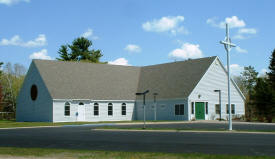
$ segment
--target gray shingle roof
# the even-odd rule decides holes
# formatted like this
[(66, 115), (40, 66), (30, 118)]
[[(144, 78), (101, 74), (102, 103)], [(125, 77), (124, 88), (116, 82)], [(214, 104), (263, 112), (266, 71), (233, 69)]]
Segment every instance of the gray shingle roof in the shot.
[(141, 67), (112, 65), (106, 64), (98, 64), (78, 62), (68, 62), (45, 60), (35, 60), (33, 61), (49, 91), (53, 99), (83, 99), (106, 100), (136, 100), (135, 92), (142, 92), (148, 89), (150, 90), (148, 97), (152, 99), (152, 94), (155, 92), (159, 93), (158, 98), (164, 99), (171, 98), (183, 98), (188, 97), (199, 81), (205, 73), (213, 61), (217, 57), (209, 57), (197, 59), (156, 65)]
[(135, 98), (134, 92), (137, 90), (137, 85), (139, 77), (140, 67), (122, 66), (102, 64), (98, 64), (79, 62), (64, 62), (60, 61), (40, 60), (33, 60), (38, 69), (53, 99), (82, 99), (113, 100), (134, 100)]
[(187, 98), (203, 76), (206, 72), (213, 61), (215, 60), (216, 56), (210, 57), (191, 60), (162, 64), (150, 66), (146, 66), (141, 68), (140, 78), (138, 88), (137, 90), (141, 92), (149, 88), (150, 92), (148, 95), (148, 98), (153, 99), (153, 93), (156, 92), (159, 94), (158, 97), (159, 99), (176, 98)]

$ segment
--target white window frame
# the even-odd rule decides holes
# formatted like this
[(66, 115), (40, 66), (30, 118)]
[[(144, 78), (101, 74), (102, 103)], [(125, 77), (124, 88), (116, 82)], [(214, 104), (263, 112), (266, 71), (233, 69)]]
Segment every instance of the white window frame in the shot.
[[(126, 103), (122, 103), (121, 108), (121, 114), (122, 116), (126, 116), (127, 114), (127, 107)], [(125, 110), (123, 110), (123, 108), (125, 105)], [(125, 114), (123, 114), (123, 111), (125, 111)]]
[[(98, 117), (99, 115), (99, 105), (98, 103), (94, 103), (93, 108), (93, 116), (94, 116)], [(95, 113), (95, 107), (97, 107), (98, 108), (97, 112), (98, 114), (96, 116)]]
[[(71, 103), (69, 102), (65, 102), (64, 107), (64, 116), (66, 117), (70, 117), (71, 115)], [(70, 106), (69, 107), (69, 115), (66, 115), (66, 106)], [(67, 105), (67, 104), (68, 104), (69, 105)]]
[[(108, 112), (108, 116), (114, 116), (113, 115), (113, 104), (112, 103), (108, 103), (107, 112), (108, 110), (107, 114)], [(110, 112), (109, 107), (110, 105), (112, 109), (111, 110), (112, 114), (111, 112), (111, 115), (109, 115), (109, 110)]]

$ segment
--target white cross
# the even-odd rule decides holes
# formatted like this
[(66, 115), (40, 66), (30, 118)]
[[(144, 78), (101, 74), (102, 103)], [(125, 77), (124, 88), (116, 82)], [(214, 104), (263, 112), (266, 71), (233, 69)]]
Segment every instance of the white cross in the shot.
[(229, 36), (229, 28), (227, 23), (226, 26), (226, 36), (224, 40), (225, 41), (220, 41), (221, 44), (224, 44), (224, 46), (227, 52), (228, 52), (232, 49), (230, 48), (237, 46), (235, 44), (231, 43), (231, 40)]

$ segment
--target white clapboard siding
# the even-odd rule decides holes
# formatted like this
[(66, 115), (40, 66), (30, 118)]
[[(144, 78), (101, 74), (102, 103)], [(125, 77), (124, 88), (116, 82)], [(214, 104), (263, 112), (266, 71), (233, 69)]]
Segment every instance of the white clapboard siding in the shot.
[[(16, 120), (20, 122), (27, 121), (36, 121), (51, 122), (52, 120), (52, 99), (35, 65), (32, 63), (26, 76), (23, 84), (21, 89), (20, 90), (17, 100), (16, 119)], [(38, 95), (36, 100), (34, 102), (31, 98), (30, 93), (31, 87), (34, 83), (37, 86), (38, 90)]]
[[(219, 116), (215, 111), (215, 104), (219, 104), (219, 94), (218, 92), (214, 92), (214, 90), (220, 90), (222, 91), (221, 95), (222, 99), (221, 103), (222, 107), (222, 118), (226, 119), (229, 117), (226, 113), (226, 105), (228, 102), (228, 97), (227, 93), (228, 89), (227, 80), (227, 74), (221, 65), (221, 64), (218, 58), (216, 58), (216, 59), (212, 64), (206, 73), (198, 84), (190, 95), (188, 99), (190, 114), (189, 120), (191, 120), (195, 117), (191, 113), (191, 102), (208, 102), (208, 115), (206, 115), (205, 119), (208, 120), (213, 120), (217, 118), (219, 118)], [(235, 104), (235, 115), (233, 116), (239, 117), (245, 114), (244, 106), (244, 100), (242, 97), (242, 95), (235, 86), (231, 80), (231, 104)], [(200, 99), (199, 97), (200, 94)]]
[[(55, 99), (53, 103), (54, 107), (53, 115), (54, 117), (54, 122), (70, 122), (77, 121), (77, 118), (76, 114), (78, 110), (78, 106), (80, 102), (84, 103), (85, 109), (85, 121), (92, 121), (90, 122), (97, 121), (129, 121), (134, 119), (133, 113), (134, 111), (134, 101), (130, 102), (126, 102), (120, 101), (121, 102), (115, 101), (93, 101), (95, 102), (88, 101), (82, 100), (84, 101), (78, 100), (79, 101), (69, 100), (61, 100), (55, 101)], [(66, 116), (64, 115), (65, 105), (66, 101), (70, 103), (70, 116)], [(99, 115), (97, 116), (94, 115), (94, 103), (98, 103), (99, 105)], [(108, 103), (112, 103), (113, 105), (113, 115), (109, 116), (108, 113)], [(122, 115), (122, 103), (126, 103), (126, 115)]]

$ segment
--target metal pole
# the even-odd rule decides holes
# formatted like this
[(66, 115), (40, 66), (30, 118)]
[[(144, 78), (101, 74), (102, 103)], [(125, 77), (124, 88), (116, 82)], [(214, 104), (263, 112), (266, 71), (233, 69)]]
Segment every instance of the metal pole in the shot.
[(221, 109), (222, 111), (221, 106), (221, 89), (219, 92), (219, 99), (220, 111), (220, 122), (221, 120), (222, 116), (221, 113)]
[(226, 36), (225, 40), (220, 42), (222, 44), (223, 44), (227, 53), (227, 68), (228, 84), (228, 98), (229, 120), (229, 130), (232, 130), (232, 120), (231, 109), (230, 92), (230, 56), (229, 54), (231, 47), (235, 47), (236, 45), (231, 43), (231, 41), (229, 37), (229, 28), (227, 23), (226, 25)]
[[(231, 46), (228, 46), (226, 50), (227, 54), (227, 62), (228, 78), (228, 98), (229, 114), (229, 130), (232, 130), (232, 125), (231, 110), (231, 103), (230, 98), (231, 100), (230, 95), (230, 62), (229, 47)], [(228, 24), (226, 24), (226, 32), (227, 42), (230, 43), (229, 38), (229, 31)]]
[(145, 103), (145, 94), (143, 94), (143, 100), (144, 114), (144, 122), (143, 129), (147, 128), (146, 127), (145, 125), (146, 123), (146, 112), (145, 108), (146, 110)]
[(156, 95), (154, 95), (154, 105), (155, 109), (154, 114), (154, 119), (156, 122)]

